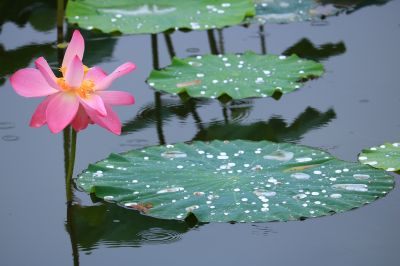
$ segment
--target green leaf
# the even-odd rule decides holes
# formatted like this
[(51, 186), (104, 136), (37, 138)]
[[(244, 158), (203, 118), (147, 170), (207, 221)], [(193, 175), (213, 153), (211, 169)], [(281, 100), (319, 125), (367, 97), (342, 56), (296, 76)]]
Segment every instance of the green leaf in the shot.
[(309, 60), (302, 59), (295, 55), (290, 56), (264, 55), (258, 55), (252, 52), (246, 52), (245, 54), (207, 55), (203, 56), (191, 57), (184, 59), (174, 58), (171, 65), (164, 69), (152, 71), (148, 80), (148, 84), (158, 90), (176, 94), (186, 92), (189, 96), (196, 97), (204, 97), (215, 98), (226, 95), (234, 99), (239, 99), (251, 97), (264, 97), (291, 92), (299, 88), (303, 82), (309, 79), (321, 76), (324, 71), (322, 64)]
[(327, 16), (336, 14), (340, 10), (331, 5), (322, 5), (313, 0), (287, 0), (283, 1), (277, 0), (255, 0), (256, 4), (256, 15), (255, 20), (261, 23), (287, 23), (305, 21), (311, 20), (323, 16)]
[(91, 30), (95, 28), (107, 33), (114, 32), (120, 32), (126, 34), (158, 33), (166, 30), (179, 28), (183, 29), (200, 30), (216, 28), (220, 28), (241, 23), (245, 17), (255, 15), (255, 10), (254, 6), (250, 0), (189, 0), (181, 1), (159, 0), (107, 0), (103, 1), (91, 0), (70, 0), (67, 5), (66, 14), (69, 23), (77, 23), (79, 27)]
[(256, 7), (256, 15), (254, 20), (260, 23), (288, 23), (323, 19), (328, 16), (336, 15), (343, 12), (350, 13), (369, 5), (383, 5), (390, 0), (287, 0), (283, 1), (279, 0), (254, 0)]
[(358, 159), (361, 163), (369, 165), (375, 168), (383, 169), (387, 171), (400, 171), (400, 143), (386, 143), (377, 147), (372, 147), (368, 149), (364, 149), (359, 155)]
[(292, 144), (279, 144), (266, 141), (255, 142), (238, 140), (232, 141), (194, 142), (190, 144), (179, 143), (174, 145), (155, 146), (120, 154), (112, 154), (106, 159), (91, 166), (76, 179), (78, 187), (99, 197), (157, 218), (182, 220), (190, 213), (194, 214), (200, 222), (217, 222), (236, 221), (245, 222), (286, 221), (327, 215), (356, 208), (383, 196), (391, 190), (394, 184), (393, 177), (380, 170), (361, 164), (341, 161), (322, 151)]

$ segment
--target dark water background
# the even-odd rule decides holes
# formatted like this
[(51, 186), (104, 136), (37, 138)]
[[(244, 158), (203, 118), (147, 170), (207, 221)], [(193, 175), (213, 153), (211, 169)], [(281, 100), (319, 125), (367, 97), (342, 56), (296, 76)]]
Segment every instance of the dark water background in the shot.
[[(71, 265), (79, 259), (81, 265), (326, 265), (400, 265), (400, 193), (398, 186), (384, 198), (356, 210), (321, 218), (285, 223), (207, 224), (190, 229), (185, 223), (152, 219), (127, 210), (99, 202), (95, 203), (84, 193), (75, 192), (79, 204), (74, 205), (68, 214), (65, 202), (63, 148), (62, 134), (52, 135), (47, 128), (33, 129), (28, 127), (30, 117), (40, 100), (20, 98), (12, 89), (8, 80), (9, 75), (19, 68), (33, 66), (33, 59), (43, 55), (56, 67), (57, 61), (55, 18), (55, 3), (50, 1), (31, 4), (32, 1), (4, 1), (0, 6), (0, 138), (0, 265)], [(260, 28), (254, 25), (247, 28), (238, 26), (214, 32), (217, 47), (220, 51), (241, 53), (247, 50), (277, 54), (295, 52), (302, 56), (323, 61), (327, 72), (322, 78), (309, 82), (298, 91), (285, 95), (278, 101), (271, 98), (244, 100), (224, 105), (216, 100), (191, 101), (184, 103), (177, 97), (166, 95), (157, 96), (144, 82), (153, 67), (153, 49), (150, 35), (111, 37), (85, 32), (86, 44), (85, 61), (87, 65), (97, 64), (109, 72), (122, 63), (129, 60), (137, 64), (137, 70), (114, 83), (112, 88), (131, 91), (138, 101), (134, 106), (121, 108), (117, 111), (126, 125), (124, 134), (119, 137), (93, 126), (79, 134), (76, 167), (77, 173), (86, 168), (88, 164), (104, 158), (110, 153), (157, 144), (163, 141), (170, 143), (193, 140), (232, 139), (240, 138), (258, 140), (287, 141), (324, 149), (341, 159), (355, 161), (362, 148), (378, 145), (386, 141), (399, 141), (400, 121), (399, 115), (400, 97), (400, 1), (393, 0), (383, 5), (368, 5), (352, 13), (329, 18), (324, 24), (300, 23), (264, 26), (265, 44), (260, 38)], [(210, 52), (209, 38), (206, 31), (176, 32), (171, 37), (176, 55), (182, 57)], [(170, 59), (164, 35), (158, 34), (159, 67), (169, 65)]]

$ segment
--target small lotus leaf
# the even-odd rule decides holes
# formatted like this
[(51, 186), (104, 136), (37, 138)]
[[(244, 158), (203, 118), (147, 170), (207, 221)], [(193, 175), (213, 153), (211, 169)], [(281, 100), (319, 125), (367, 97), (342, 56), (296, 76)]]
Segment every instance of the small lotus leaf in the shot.
[(339, 14), (344, 12), (351, 13), (363, 7), (370, 5), (382, 5), (390, 0), (283, 0), (254, 0), (256, 7), (256, 15), (253, 21), (257, 21), (260, 23), (286, 23), (308, 21), (312, 20), (315, 21), (320, 21), (326, 17)]
[(324, 71), (322, 64), (309, 60), (302, 59), (295, 55), (288, 56), (266, 55), (258, 55), (253, 52), (247, 52), (244, 54), (208, 55), (193, 57), (182, 59), (174, 58), (171, 65), (164, 69), (152, 71), (148, 80), (149, 85), (159, 90), (175, 94), (184, 92), (193, 97), (202, 97), (215, 98), (226, 95), (234, 99), (239, 99), (251, 97), (264, 97), (291, 92), (301, 87), (304, 82), (309, 79), (321, 76)]
[(387, 171), (400, 171), (400, 143), (386, 143), (376, 147), (372, 147), (368, 149), (364, 149), (360, 154), (358, 158), (359, 161), (364, 164), (367, 164), (375, 168), (383, 169)]
[(323, 16), (327, 16), (335, 14), (339, 11), (331, 4), (326, 5), (322, 5), (314, 0), (287, 0), (283, 1), (277, 0), (256, 0), (256, 17), (255, 19), (262, 23), (268, 22), (269, 23), (287, 23), (305, 21), (314, 19)]

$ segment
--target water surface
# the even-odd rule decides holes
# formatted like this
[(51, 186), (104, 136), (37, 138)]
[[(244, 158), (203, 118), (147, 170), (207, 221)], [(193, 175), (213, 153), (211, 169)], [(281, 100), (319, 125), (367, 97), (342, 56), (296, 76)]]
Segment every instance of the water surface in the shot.
[[(53, 67), (57, 67), (56, 34), (52, 1), (44, 1), (21, 13), (17, 6), (3, 17), (0, 35), (0, 138), (1, 166), (0, 207), (2, 211), (0, 227), (0, 265), (71, 265), (79, 259), (81, 265), (130, 264), (147, 265), (294, 265), (399, 265), (400, 255), (397, 251), (400, 244), (400, 193), (398, 186), (384, 198), (356, 210), (327, 217), (295, 222), (250, 224), (207, 224), (191, 228), (185, 223), (152, 219), (124, 209), (100, 202), (93, 203), (89, 196), (81, 192), (76, 192), (77, 203), (67, 211), (65, 202), (63, 148), (62, 135), (52, 135), (47, 128), (33, 129), (28, 127), (31, 114), (40, 100), (23, 98), (15, 94), (8, 80), (9, 75), (19, 68), (33, 66), (33, 59), (43, 55), (48, 59)], [(323, 61), (327, 72), (322, 78), (309, 82), (296, 92), (285, 95), (278, 101), (271, 98), (251, 99), (224, 104), (214, 100), (194, 100), (183, 103), (179, 97), (157, 94), (144, 82), (154, 65), (161, 67), (170, 64), (170, 53), (163, 34), (157, 35), (157, 42), (148, 35), (114, 37), (110, 38), (84, 31), (87, 42), (85, 60), (88, 65), (97, 64), (109, 72), (122, 63), (129, 60), (137, 63), (137, 70), (114, 83), (112, 88), (131, 91), (137, 99), (135, 106), (117, 109), (125, 124), (124, 133), (119, 138), (94, 125), (79, 135), (76, 173), (82, 171), (90, 163), (104, 158), (110, 153), (162, 143), (171, 143), (194, 140), (235, 139), (286, 141), (321, 148), (344, 160), (355, 161), (362, 148), (399, 140), (400, 122), (399, 116), (400, 96), (399, 85), (400, 1), (391, 1), (383, 5), (369, 5), (352, 13), (330, 18), (323, 24), (299, 23), (284, 25), (266, 25), (262, 32), (258, 26), (243, 27), (237, 26), (214, 32), (215, 44), (210, 46), (209, 35), (206, 31), (178, 32), (171, 34), (173, 53), (180, 57), (209, 53), (214, 51), (241, 53), (249, 49), (259, 53), (297, 53), (301, 56)], [(158, 60), (152, 60), (155, 44), (158, 48)]]

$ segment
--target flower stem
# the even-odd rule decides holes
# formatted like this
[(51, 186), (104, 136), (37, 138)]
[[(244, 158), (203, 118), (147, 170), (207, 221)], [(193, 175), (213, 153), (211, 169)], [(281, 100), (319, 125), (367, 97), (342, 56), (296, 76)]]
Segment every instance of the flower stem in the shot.
[(72, 132), (71, 137), (70, 148), (70, 152), (67, 175), (66, 178), (66, 190), (67, 202), (72, 202), (73, 198), (72, 177), (73, 176), (76, 150), (77, 132), (73, 129), (71, 129)]
[(64, 150), (64, 157), (65, 173), (67, 176), (69, 166), (70, 150), (70, 135), (71, 129), (68, 125), (63, 131), (63, 136), (64, 144), (63, 142)]
[(220, 53), (219, 52), (217, 48), (216, 39), (215, 41), (214, 31), (212, 30), (207, 30), (208, 39), (211, 53), (212, 54), (216, 55)]
[(265, 54), (267, 53), (267, 49), (266, 45), (265, 36), (264, 25), (260, 25), (259, 28), (259, 34), (261, 45), (261, 54)]

